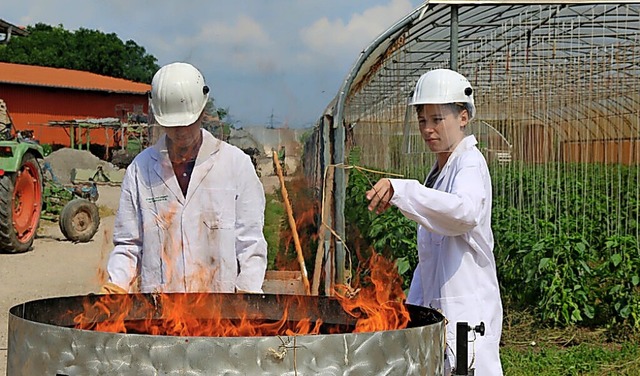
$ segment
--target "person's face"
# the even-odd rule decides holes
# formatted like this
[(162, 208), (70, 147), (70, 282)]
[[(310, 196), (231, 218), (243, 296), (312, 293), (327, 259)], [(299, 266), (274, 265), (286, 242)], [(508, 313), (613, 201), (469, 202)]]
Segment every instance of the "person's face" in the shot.
[(432, 152), (438, 153), (447, 152), (452, 152), (455, 147), (464, 137), (464, 128), (468, 122), (468, 114), (467, 110), (463, 110), (458, 113), (449, 106), (445, 105), (431, 104), (427, 104), (419, 107), (417, 112), (419, 128), (422, 137)]
[(198, 142), (199, 142), (200, 124), (201, 122), (197, 121), (189, 126), (169, 127), (165, 127), (164, 130), (167, 136), (171, 141), (173, 147), (178, 148), (187, 148)]

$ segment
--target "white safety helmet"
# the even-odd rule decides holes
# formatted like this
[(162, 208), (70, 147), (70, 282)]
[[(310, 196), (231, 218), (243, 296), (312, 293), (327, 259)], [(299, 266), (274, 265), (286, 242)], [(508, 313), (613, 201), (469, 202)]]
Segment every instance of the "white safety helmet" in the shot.
[(446, 69), (434, 69), (422, 75), (417, 82), (410, 104), (411, 106), (425, 104), (437, 104), (466, 103), (470, 121), (475, 115), (475, 108), (473, 96), (473, 89), (469, 81), (462, 75), (452, 70)]
[(164, 66), (157, 71), (152, 80), (150, 98), (150, 105), (156, 122), (162, 126), (169, 127), (187, 126), (193, 124), (199, 117), (207, 104), (209, 96), (209, 89), (200, 71), (190, 64), (180, 62), (176, 62)]

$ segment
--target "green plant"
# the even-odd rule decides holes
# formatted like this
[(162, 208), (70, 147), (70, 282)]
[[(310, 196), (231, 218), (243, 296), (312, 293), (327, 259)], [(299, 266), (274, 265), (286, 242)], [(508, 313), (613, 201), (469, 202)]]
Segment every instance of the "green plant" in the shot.
[(265, 216), (264, 233), (268, 248), (268, 262), (267, 269), (274, 269), (276, 257), (280, 250), (280, 238), (281, 226), (285, 216), (285, 209), (277, 194), (267, 194), (266, 198)]
[(45, 156), (45, 157), (51, 154), (53, 150), (52, 145), (50, 144), (42, 144), (43, 152), (43, 156)]
[(353, 235), (346, 240), (349, 247), (359, 253), (364, 253), (360, 250), (371, 247), (377, 252), (396, 261), (399, 273), (403, 279), (403, 288), (408, 288), (413, 270), (418, 264), (416, 232), (416, 224), (402, 215), (397, 209), (393, 207), (379, 215), (368, 211), (368, 202), (366, 198), (366, 191), (370, 189), (378, 177), (361, 170), (353, 170), (349, 175), (349, 179), (347, 187), (347, 200), (349, 204), (345, 209), (345, 217), (348, 228), (347, 233)]
[(638, 166), (583, 164), (563, 164), (525, 165), (514, 163), (508, 166), (491, 166), (494, 189), (492, 221), (495, 240), (495, 252), (503, 298), (518, 308), (535, 307), (538, 318), (546, 325), (560, 325), (604, 326), (613, 331), (639, 330), (640, 305), (638, 301), (638, 292), (640, 248), (638, 244)]
[(543, 321), (554, 324), (569, 325), (583, 321), (583, 315), (590, 319), (594, 319), (594, 306), (592, 302), (594, 297), (590, 276), (593, 272), (588, 265), (593, 260), (588, 243), (581, 236), (564, 236), (560, 234), (555, 237), (546, 237), (537, 242), (524, 258), (525, 265), (529, 266), (525, 285), (534, 285), (532, 293), (529, 297)]
[(611, 236), (605, 241), (604, 260), (595, 271), (599, 277), (600, 287), (599, 295), (608, 309), (602, 313), (611, 317), (609, 325), (615, 327), (626, 322), (636, 330), (640, 330), (640, 256), (638, 240), (635, 236)]

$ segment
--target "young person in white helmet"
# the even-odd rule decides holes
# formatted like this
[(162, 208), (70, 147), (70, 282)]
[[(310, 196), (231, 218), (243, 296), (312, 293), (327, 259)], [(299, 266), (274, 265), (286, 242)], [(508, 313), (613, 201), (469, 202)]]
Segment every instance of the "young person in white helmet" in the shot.
[(418, 222), (418, 243), (419, 263), (413, 275), (407, 300), (411, 304), (440, 309), (448, 321), (446, 333), (447, 346), (445, 368), (448, 373), (456, 364), (456, 322), (466, 322), (472, 327), (484, 323), (485, 335), (470, 333), (468, 348), (469, 357), (467, 365), (475, 369), (475, 376), (502, 375), (499, 351), (502, 323), (502, 307), (493, 251), (494, 242), (491, 226), (492, 191), (490, 175), (485, 159), (476, 146), (477, 141), (473, 135), (465, 135), (465, 129), (475, 114), (473, 90), (468, 80), (457, 72), (447, 69), (436, 69), (423, 74), (418, 80), (410, 105), (415, 107), (421, 135), (431, 151), (437, 154), (436, 161), (424, 183), (407, 179), (381, 179), (366, 194), (369, 210), (381, 213), (393, 204), (408, 218)]
[(205, 107), (209, 99), (209, 89), (201, 73), (191, 64), (177, 62), (162, 67), (153, 75), (150, 105), (153, 117), (165, 132), (156, 143), (139, 154), (128, 167), (122, 183), (122, 191), (113, 234), (114, 247), (107, 264), (108, 281), (101, 289), (101, 293), (154, 292), (261, 292), (266, 268), (267, 246), (263, 233), (265, 201), (264, 191), (249, 156), (236, 147), (217, 139), (201, 127)]

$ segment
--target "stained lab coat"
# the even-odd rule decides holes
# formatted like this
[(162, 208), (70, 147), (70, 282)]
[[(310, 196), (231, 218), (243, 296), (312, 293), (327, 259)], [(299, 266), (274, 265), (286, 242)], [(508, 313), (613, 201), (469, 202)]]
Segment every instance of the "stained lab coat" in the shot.
[(156, 144), (140, 153), (128, 167), (122, 183), (122, 191), (113, 234), (114, 247), (107, 265), (109, 280), (129, 291), (139, 273), (140, 292), (233, 292), (237, 290), (260, 292), (266, 269), (267, 244), (263, 234), (265, 199), (264, 192), (249, 156), (236, 147), (217, 139), (205, 130), (201, 130), (203, 137), (185, 198), (180, 188), (167, 153), (166, 136), (162, 136)]
[[(499, 355), (499, 346), (502, 324), (502, 309), (493, 250), (494, 241), (491, 226), (492, 191), (490, 175), (484, 157), (475, 146), (477, 142), (474, 136), (467, 136), (458, 144), (441, 171), (432, 189), (414, 180), (402, 179), (390, 179), (394, 192), (391, 202), (408, 218), (418, 222), (418, 243), (419, 263), (413, 275), (407, 300), (411, 304), (434, 308), (442, 311), (448, 322), (446, 326), (447, 356), (446, 369), (455, 366), (456, 332), (456, 322), (466, 321), (472, 327), (484, 322), (486, 329), (485, 336), (475, 335), (475, 344), (468, 343), (469, 365), (475, 353), (474, 367), (476, 376), (501, 375), (502, 371)], [(473, 333), (468, 337), (473, 340)]]

